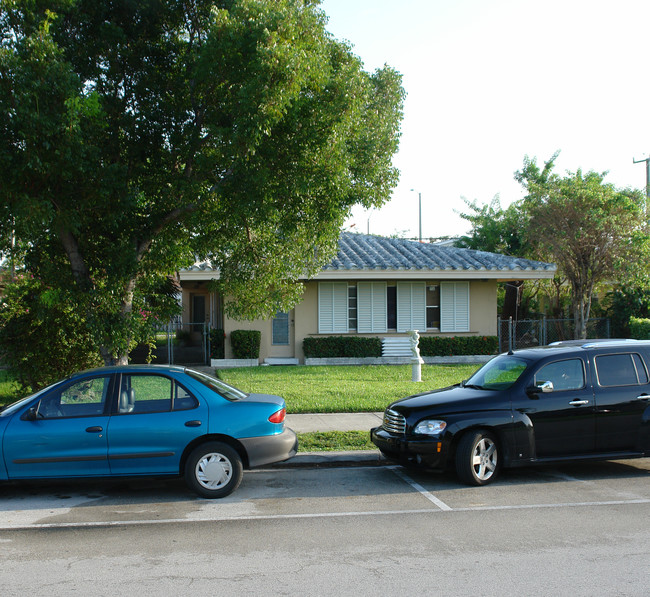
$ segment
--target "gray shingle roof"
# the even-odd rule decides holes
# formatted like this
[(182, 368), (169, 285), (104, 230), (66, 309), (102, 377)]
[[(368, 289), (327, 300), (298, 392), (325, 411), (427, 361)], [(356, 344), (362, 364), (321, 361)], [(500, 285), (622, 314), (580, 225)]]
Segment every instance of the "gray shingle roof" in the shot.
[(340, 237), (338, 254), (323, 271), (340, 270), (431, 270), (444, 271), (453, 270), (476, 271), (527, 271), (550, 272), (556, 270), (556, 265), (548, 263), (486, 252), (407, 240), (343, 232)]

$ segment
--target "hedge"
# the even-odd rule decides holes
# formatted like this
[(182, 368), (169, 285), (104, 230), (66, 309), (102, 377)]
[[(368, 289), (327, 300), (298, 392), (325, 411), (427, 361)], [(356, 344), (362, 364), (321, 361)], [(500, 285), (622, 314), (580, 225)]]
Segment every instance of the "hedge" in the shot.
[(234, 359), (255, 359), (259, 358), (261, 339), (261, 332), (258, 330), (234, 330), (230, 335), (232, 351)]
[(223, 329), (216, 329), (212, 328), (214, 329), (210, 329), (210, 353), (211, 359), (225, 359), (225, 333)]
[(308, 337), (304, 339), (303, 344), (304, 353), (306, 358), (334, 358), (343, 357), (352, 358), (375, 357), (381, 357), (382, 353), (382, 346), (380, 338), (371, 338), (351, 336), (333, 336), (329, 337)]
[(495, 354), (498, 349), (498, 336), (492, 336), (444, 337), (435, 336), (421, 336), (419, 340), (419, 347), (421, 356), (447, 356), (470, 355), (486, 355)]
[[(351, 336), (332, 336), (330, 337), (307, 337), (303, 342), (303, 348), (306, 358), (330, 358), (345, 357), (349, 358), (382, 357), (382, 344), (380, 338), (371, 338)], [(451, 337), (421, 336), (419, 342), (421, 356), (489, 355), (498, 352), (498, 336)]]
[(650, 339), (650, 319), (631, 317), (629, 322), (630, 334), (631, 338), (645, 340)]

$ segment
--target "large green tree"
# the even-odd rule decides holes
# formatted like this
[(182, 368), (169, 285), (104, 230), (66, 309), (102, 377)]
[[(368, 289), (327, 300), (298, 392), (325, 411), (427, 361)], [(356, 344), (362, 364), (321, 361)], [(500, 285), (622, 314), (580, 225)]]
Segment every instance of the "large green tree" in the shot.
[(533, 160), (526, 160), (522, 171), (517, 173), (517, 177), (528, 190), (524, 203), (529, 219), (526, 235), (529, 243), (539, 254), (555, 262), (569, 284), (576, 338), (586, 338), (588, 321), (594, 292), (598, 284), (628, 279), (645, 269), (648, 241), (644, 209), (644, 198), (639, 191), (619, 190), (604, 181), (605, 174), (591, 171), (585, 174), (580, 170), (562, 176), (548, 172), (543, 176)]
[[(468, 210), (458, 215), (470, 223), (471, 227), (470, 232), (459, 239), (456, 244), (462, 247), (520, 257), (532, 257), (531, 250), (527, 243), (525, 233), (528, 217), (520, 202), (511, 203), (507, 208), (502, 208), (499, 197), (495, 196), (490, 203), (480, 204), (476, 201), (465, 200)], [(503, 284), (503, 304), (500, 311), (500, 316), (507, 318), (511, 317), (515, 320), (521, 316), (525, 318), (528, 314), (526, 308), (521, 309), (524, 286), (524, 281), (518, 280), (513, 280)], [(526, 293), (525, 297), (530, 298), (530, 293)]]
[(105, 363), (123, 362), (153, 304), (162, 315), (171, 309), (169, 302), (152, 303), (170, 274), (200, 258), (209, 258), (221, 272), (221, 290), (231, 299), (225, 307), (232, 316), (253, 318), (291, 307), (300, 295), (299, 277), (316, 273), (334, 252), (342, 223), (353, 205), (377, 206), (389, 198), (398, 176), (390, 161), (397, 148), (404, 93), (399, 75), (388, 66), (368, 74), (350, 48), (326, 32), (326, 17), (315, 0), (0, 0), (0, 239), (17, 238), (26, 250), (25, 265), (48, 290), (48, 300), (67, 301), (80, 315)]

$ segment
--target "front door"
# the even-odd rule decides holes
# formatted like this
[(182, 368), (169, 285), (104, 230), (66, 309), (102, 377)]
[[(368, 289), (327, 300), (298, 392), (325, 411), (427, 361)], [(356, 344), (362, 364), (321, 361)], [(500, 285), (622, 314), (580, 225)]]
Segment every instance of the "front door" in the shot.
[(99, 376), (75, 382), (51, 392), (41, 398), (30, 416), (27, 411), (20, 417), (13, 417), (7, 428), (4, 439), (5, 459), (9, 477), (13, 479), (109, 475), (107, 429), (109, 420), (107, 408), (110, 401), (111, 376)]
[(289, 312), (279, 312), (273, 317), (272, 324), (272, 338), (271, 357), (294, 357), (294, 311), (292, 310)]
[(593, 391), (587, 375), (587, 362), (579, 357), (544, 364), (534, 375), (534, 385), (539, 386), (546, 382), (551, 382), (554, 389), (550, 392), (540, 392), (527, 398), (525, 412), (532, 421), (537, 458), (550, 458), (563, 455), (572, 455), (592, 452), (595, 448), (595, 409)]

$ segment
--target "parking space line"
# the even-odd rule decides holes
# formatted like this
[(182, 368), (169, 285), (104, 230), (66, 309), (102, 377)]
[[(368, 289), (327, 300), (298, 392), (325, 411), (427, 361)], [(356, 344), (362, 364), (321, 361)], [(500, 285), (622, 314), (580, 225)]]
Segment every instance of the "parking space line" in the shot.
[(427, 499), (443, 511), (451, 511), (453, 509), (408, 476), (406, 475), (401, 467), (391, 466), (390, 469), (397, 476), (413, 487), (417, 491)]
[[(256, 515), (220, 516), (187, 519), (185, 518), (111, 521), (98, 521), (27, 524), (23, 522), (14, 524), (0, 522), (0, 531), (17, 531), (51, 529), (116, 527), (127, 526), (170, 524), (207, 523), (213, 522), (268, 521), (365, 516), (374, 517), (396, 515), (431, 514), (442, 515), (442, 508), (439, 510), (428, 508), (422, 509), (361, 511), (327, 512)], [(594, 502), (574, 502), (493, 506), (462, 507), (453, 509), (446, 506), (446, 511), (456, 514), (466, 512), (480, 512), (537, 509), (547, 509), (581, 507), (598, 507), (618, 505), (641, 505), (650, 504), (650, 499), (639, 499), (635, 500), (617, 500)]]

